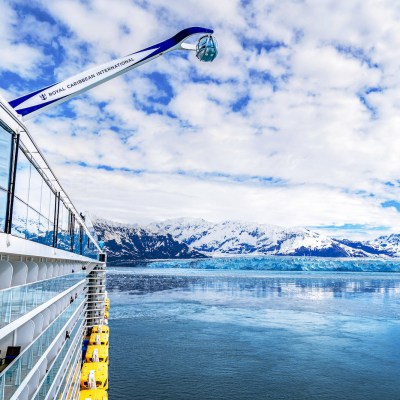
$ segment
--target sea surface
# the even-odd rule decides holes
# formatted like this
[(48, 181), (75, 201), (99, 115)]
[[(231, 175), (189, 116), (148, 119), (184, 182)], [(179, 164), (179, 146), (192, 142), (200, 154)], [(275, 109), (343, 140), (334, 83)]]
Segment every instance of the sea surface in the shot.
[[(274, 259), (275, 267), (261, 258), (213, 260), (212, 267), (204, 268), (204, 261), (153, 263), (130, 267), (109, 268), (107, 285), (111, 302), (110, 317), (110, 399), (172, 400), (187, 399), (282, 399), (400, 400), (400, 274), (393, 272), (372, 272), (383, 268), (379, 261), (362, 261), (363, 267), (355, 272), (344, 272), (355, 268), (343, 267), (343, 261), (329, 261), (329, 270), (293, 270), (290, 259)], [(308, 258), (303, 265), (322, 265), (323, 261)]]

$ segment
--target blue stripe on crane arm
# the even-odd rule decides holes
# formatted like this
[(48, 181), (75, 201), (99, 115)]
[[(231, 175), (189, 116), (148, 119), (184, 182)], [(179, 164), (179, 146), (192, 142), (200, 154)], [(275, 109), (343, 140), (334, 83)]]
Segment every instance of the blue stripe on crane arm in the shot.
[(10, 101), (9, 103), (11, 107), (15, 108), (16, 107), (20, 104), (24, 102), (42, 91), (46, 90), (56, 85), (61, 82), (56, 82), (58, 83), (53, 84), (30, 93), (15, 99)]
[(43, 103), (33, 106), (21, 109), (16, 110), (14, 111), (21, 115), (24, 116), (40, 109), (55, 102), (59, 101), (67, 97), (71, 96), (72, 95), (69, 95)]

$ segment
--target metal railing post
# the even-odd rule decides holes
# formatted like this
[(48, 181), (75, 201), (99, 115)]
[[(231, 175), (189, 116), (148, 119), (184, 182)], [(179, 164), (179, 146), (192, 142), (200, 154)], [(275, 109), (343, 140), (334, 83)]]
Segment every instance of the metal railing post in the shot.
[(54, 216), (53, 227), (54, 225), (53, 236), (53, 247), (57, 248), (58, 234), (59, 218), (60, 198), (60, 194), (61, 193), (57, 192), (55, 194), (55, 201)]
[(6, 216), (5, 233), (9, 234), (11, 233), (13, 212), (15, 191), (16, 172), (17, 170), (18, 154), (20, 134), (18, 133), (12, 133), (12, 143), (10, 157), (9, 184), (8, 182), (8, 196), (7, 201)]

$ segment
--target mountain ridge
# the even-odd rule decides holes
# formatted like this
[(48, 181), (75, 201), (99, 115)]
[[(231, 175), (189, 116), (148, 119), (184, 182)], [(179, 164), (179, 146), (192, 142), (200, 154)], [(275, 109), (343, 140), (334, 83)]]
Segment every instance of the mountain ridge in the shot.
[(387, 250), (383, 247), (355, 241), (335, 239), (324, 236), (307, 228), (296, 227), (292, 228), (286, 228), (273, 225), (236, 221), (227, 221), (212, 223), (205, 220), (196, 219), (192, 222), (190, 218), (182, 218), (149, 224), (147, 228), (155, 232), (169, 233), (175, 238), (189, 245), (199, 251), (212, 256), (244, 254), (267, 255), (308, 256), (333, 257), (363, 257), (392, 256), (393, 252)]
[(108, 262), (112, 265), (126, 265), (139, 261), (177, 258), (178, 259), (203, 258), (207, 258), (207, 256), (192, 249), (185, 244), (176, 240), (169, 234), (156, 234), (141, 227), (135, 224), (122, 224), (112, 221), (98, 219), (93, 221), (93, 225), (96, 232), (99, 237), (105, 244)]
[(382, 236), (372, 241), (354, 241), (347, 239), (340, 239), (330, 238), (306, 228), (297, 227), (293, 228), (286, 228), (273, 225), (236, 221), (226, 221), (215, 223), (199, 218), (177, 218), (145, 225), (120, 223), (112, 221), (98, 219), (94, 220), (94, 226), (100, 237), (105, 243), (109, 261), (113, 263), (127, 263), (144, 260), (186, 258), (198, 258), (245, 255), (310, 256), (343, 258), (347, 257), (364, 258), (384, 258), (400, 256), (400, 235), (393, 234), (388, 236)]

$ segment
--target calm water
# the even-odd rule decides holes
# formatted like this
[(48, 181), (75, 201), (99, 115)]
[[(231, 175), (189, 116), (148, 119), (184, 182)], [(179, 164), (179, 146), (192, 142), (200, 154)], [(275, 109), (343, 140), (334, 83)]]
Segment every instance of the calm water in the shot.
[(400, 399), (400, 273), (287, 272), (235, 270), (207, 270), (176, 268), (161, 269), (158, 263), (155, 268), (110, 268), (108, 275), (109, 295), (111, 299), (110, 321), (111, 335), (110, 399), (294, 399), (360, 399), (383, 400)]

